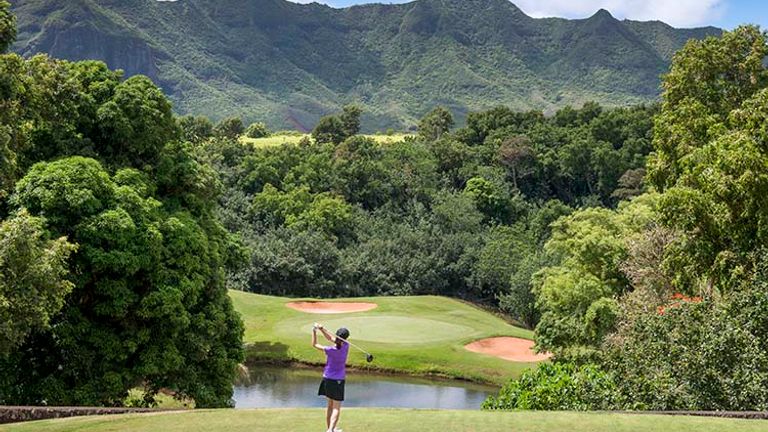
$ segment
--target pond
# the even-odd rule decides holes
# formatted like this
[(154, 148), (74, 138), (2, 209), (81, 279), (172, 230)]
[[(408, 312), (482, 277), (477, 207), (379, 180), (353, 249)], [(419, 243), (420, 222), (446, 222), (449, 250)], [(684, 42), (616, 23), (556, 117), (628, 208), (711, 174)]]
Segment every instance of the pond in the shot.
[[(350, 373), (347, 378), (344, 407), (408, 408), (421, 409), (479, 409), (483, 401), (490, 395), (497, 392), (497, 388), (463, 382), (404, 377)], [(322, 407), (326, 406), (326, 400), (316, 395), (323, 370), (261, 368), (256, 367), (251, 370), (249, 378), (235, 385), (234, 396), (236, 408)]]

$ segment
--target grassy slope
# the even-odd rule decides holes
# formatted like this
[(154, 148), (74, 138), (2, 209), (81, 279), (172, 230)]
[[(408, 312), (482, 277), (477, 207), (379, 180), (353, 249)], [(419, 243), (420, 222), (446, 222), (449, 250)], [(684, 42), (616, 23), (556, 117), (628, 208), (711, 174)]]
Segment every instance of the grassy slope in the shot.
[(349, 364), (359, 367), (421, 375), (431, 374), (501, 384), (532, 365), (528, 363), (516, 363), (465, 351), (464, 345), (477, 339), (496, 336), (511, 336), (532, 339), (532, 332), (508, 324), (501, 319), (479, 309), (451, 299), (439, 297), (395, 297), (354, 299), (377, 303), (380, 307), (368, 312), (339, 315), (321, 315), (301, 313), (285, 307), (287, 299), (232, 291), (231, 296), (246, 325), (245, 341), (249, 346), (249, 360), (295, 360), (319, 365), (325, 358), (310, 346), (311, 324), (316, 321), (328, 323), (329, 327), (345, 325), (350, 328), (353, 341), (358, 342), (375, 355), (376, 360), (371, 364), (366, 363), (363, 355), (353, 351)]
[[(254, 138), (242, 137), (240, 142), (249, 144), (257, 148), (274, 147), (286, 144), (297, 144), (305, 137), (310, 137), (310, 135), (294, 134), (283, 135), (279, 134), (263, 138)], [(380, 144), (389, 144), (398, 142), (403, 140), (410, 135), (402, 134), (394, 134), (392, 135), (362, 135), (373, 140)]]
[[(425, 411), (370, 409), (348, 409), (343, 412), (340, 427), (349, 432), (356, 431), (376, 432), (406, 430), (416, 430), (420, 432), (478, 431), (489, 432), (553, 432), (560, 431), (581, 432), (627, 432), (631, 431), (700, 432), (728, 431), (733, 432), (765, 431), (768, 423), (757, 420), (730, 420), (724, 419), (616, 414), (520, 412), (511, 413), (468, 411)], [(91, 432), (99, 431), (126, 432), (162, 431), (167, 432), (223, 431), (232, 432), (289, 431), (295, 432), (323, 430), (324, 414), (322, 410), (301, 409), (297, 410), (230, 410), (198, 411), (179, 413), (165, 413), (150, 415), (129, 415), (109, 417), (91, 417), (37, 422), (0, 427), (1, 431), (16, 432), (63, 432), (68, 431)]]

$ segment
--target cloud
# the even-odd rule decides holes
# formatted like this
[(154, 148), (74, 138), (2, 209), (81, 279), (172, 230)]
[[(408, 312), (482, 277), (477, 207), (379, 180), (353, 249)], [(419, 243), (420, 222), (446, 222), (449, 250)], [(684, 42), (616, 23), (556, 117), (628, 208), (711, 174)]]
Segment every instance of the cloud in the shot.
[[(660, 20), (677, 27), (689, 27), (710, 24), (723, 15), (728, 0), (511, 0), (519, 7), (530, 16), (537, 17), (549, 17), (582, 18), (590, 16), (601, 8), (608, 9), (615, 17), (642, 21), (655, 20)], [(410, 0), (290, 0), (299, 3), (309, 3), (316, 1), (335, 7), (343, 7), (355, 4), (376, 2), (391, 3), (402, 3)]]
[(726, 0), (514, 0), (515, 4), (528, 14), (535, 17), (553, 17), (580, 18), (592, 15), (600, 8), (608, 10), (616, 17), (642, 21), (659, 20), (678, 27), (687, 27), (708, 24), (723, 15), (726, 4)]

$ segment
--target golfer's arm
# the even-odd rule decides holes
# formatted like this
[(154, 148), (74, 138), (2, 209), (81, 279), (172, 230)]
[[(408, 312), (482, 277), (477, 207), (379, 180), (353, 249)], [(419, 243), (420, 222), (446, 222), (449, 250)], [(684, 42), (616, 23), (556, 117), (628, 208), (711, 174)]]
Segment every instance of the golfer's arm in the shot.
[(323, 351), (325, 347), (317, 343), (317, 334), (316, 329), (313, 329), (312, 336), (312, 344), (313, 348)]
[(321, 330), (326, 338), (329, 342), (335, 343), (335, 337), (330, 334), (325, 328), (322, 328)]

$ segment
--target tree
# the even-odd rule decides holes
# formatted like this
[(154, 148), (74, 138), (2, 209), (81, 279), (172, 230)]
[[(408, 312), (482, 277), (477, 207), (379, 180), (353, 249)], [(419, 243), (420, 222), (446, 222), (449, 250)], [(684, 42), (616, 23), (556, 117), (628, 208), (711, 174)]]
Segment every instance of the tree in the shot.
[(205, 116), (190, 116), (184, 116), (178, 119), (178, 123), (181, 130), (182, 138), (187, 141), (194, 143), (199, 143), (213, 136), (213, 129), (214, 127), (211, 121)]
[(249, 291), (266, 294), (289, 296), (323, 297), (353, 295), (343, 286), (340, 265), (340, 252), (335, 242), (322, 233), (310, 230), (302, 231), (279, 227), (253, 239), (253, 253), (249, 265), (235, 275), (235, 280)]
[(693, 294), (715, 290), (722, 292), (739, 288), (740, 282), (754, 269), (756, 253), (766, 243), (765, 217), (768, 207), (764, 199), (768, 186), (765, 167), (768, 162), (768, 150), (764, 119), (768, 109), (768, 73), (762, 61), (768, 52), (768, 37), (755, 27), (747, 26), (723, 34), (722, 38), (687, 45), (675, 58), (672, 71), (665, 79), (665, 97), (654, 140), (657, 155), (649, 164), (649, 176), (657, 188), (664, 190), (659, 209), (664, 224), (682, 233), (664, 263), (676, 271), (675, 285), (680, 291)]
[(580, 360), (584, 357), (591, 359), (607, 334), (613, 330), (620, 312), (616, 298), (629, 290), (629, 282), (620, 268), (627, 256), (628, 242), (631, 237), (642, 231), (653, 221), (656, 196), (646, 195), (627, 203), (622, 203), (617, 211), (597, 208), (587, 208), (560, 219), (553, 224), (552, 236), (545, 246), (545, 250), (554, 264), (543, 268), (535, 277), (535, 290), (538, 308), (543, 312), (536, 330), (536, 340), (539, 347), (561, 356)]
[(15, 40), (16, 36), (16, 18), (10, 11), (10, 4), (5, 0), (0, 0), (0, 54), (5, 52)]
[(323, 144), (330, 143), (339, 144), (352, 137), (358, 134), (360, 129), (360, 117), (362, 113), (362, 109), (355, 105), (348, 105), (343, 108), (342, 112), (337, 115), (331, 115), (322, 117), (312, 131), (312, 136), (316, 143)]
[(47, 330), (53, 317), (60, 312), (66, 296), (71, 292), (73, 285), (68, 279), (68, 257), (76, 250), (76, 246), (68, 242), (64, 236), (50, 241), (44, 228), (45, 219), (33, 217), (25, 210), (21, 210), (17, 215), (0, 223), (0, 300), (0, 357), (5, 357), (18, 348), (33, 331)]
[(112, 166), (131, 166), (140, 168), (153, 162), (165, 144), (180, 137), (180, 132), (173, 116), (171, 105), (161, 90), (147, 77), (138, 75), (130, 78), (117, 85), (111, 98), (100, 106), (95, 114), (98, 120), (98, 131), (97, 153)]
[(517, 136), (509, 139), (503, 142), (498, 151), (498, 156), (501, 163), (509, 170), (513, 185), (516, 189), (520, 189), (519, 182), (535, 172), (536, 158), (536, 154), (532, 147), (532, 142), (526, 136)]
[(213, 133), (216, 137), (225, 138), (236, 140), (244, 133), (244, 126), (242, 120), (238, 117), (230, 117), (221, 120), (214, 128)]
[(245, 135), (250, 138), (258, 138), (269, 137), (270, 133), (265, 123), (260, 122), (256, 122), (258, 123), (253, 123), (249, 125), (245, 132)]
[(419, 124), (419, 135), (424, 139), (428, 141), (434, 141), (439, 139), (445, 134), (449, 132), (454, 125), (454, 120), (450, 111), (443, 107), (438, 106), (422, 118)]
[(389, 185), (388, 174), (382, 162), (383, 149), (373, 139), (361, 136), (356, 136), (348, 139), (338, 146), (333, 156), (333, 169), (337, 176), (334, 190), (344, 196), (348, 202), (360, 204), (367, 209), (372, 209), (378, 207), (388, 200), (391, 195)]
[(759, 90), (766, 87), (768, 76), (763, 62), (768, 54), (768, 37), (755, 26), (741, 26), (732, 31), (725, 31), (720, 38), (711, 37), (704, 40), (691, 40), (674, 56), (670, 71), (664, 78), (661, 111), (655, 122), (654, 146), (655, 154), (649, 162), (649, 177), (653, 185), (662, 191), (676, 182), (680, 174), (680, 161), (692, 151), (720, 136), (727, 128), (727, 119), (730, 112), (735, 109)]
[(356, 105), (347, 105), (343, 107), (342, 113), (339, 116), (339, 120), (341, 121), (342, 129), (345, 136), (345, 139), (358, 134), (360, 130), (362, 108)]
[(618, 187), (611, 195), (611, 197), (620, 201), (630, 200), (643, 194), (644, 190), (644, 182), (646, 174), (646, 170), (642, 168), (627, 170), (618, 181)]
[(489, 218), (499, 221), (505, 221), (508, 214), (508, 205), (506, 197), (504, 193), (498, 185), (491, 181), (482, 177), (474, 177), (467, 182), (464, 193), (475, 201), (477, 208)]
[(311, 134), (316, 143), (321, 144), (331, 143), (334, 144), (339, 144), (347, 138), (347, 135), (344, 129), (344, 123), (340, 120), (338, 116), (326, 116), (321, 118), (313, 130)]
[[(66, 306), (49, 329), (26, 340), (21, 348), (0, 364), (0, 375), (7, 377), (0, 385), (0, 401), (27, 404), (120, 405), (129, 389), (142, 384), (146, 385), (149, 401), (162, 388), (172, 389), (181, 397), (192, 397), (199, 406), (225, 406), (230, 403), (231, 385), (236, 366), (242, 359), (242, 324), (233, 309), (224, 286), (222, 268), (228, 249), (227, 233), (211, 218), (212, 198), (207, 206), (186, 207), (191, 202), (201, 202), (208, 189), (198, 167), (176, 156), (180, 169), (159, 168), (161, 184), (172, 183), (184, 191), (162, 186), (162, 203), (153, 195), (155, 188), (147, 176), (134, 169), (121, 170), (110, 176), (98, 161), (81, 157), (72, 157), (34, 165), (28, 174), (18, 182), (12, 204), (27, 208), (32, 215), (46, 215), (47, 227), (54, 236), (66, 236), (80, 245), (69, 267), (78, 271)], [(193, 201), (187, 194), (203, 195)]]

